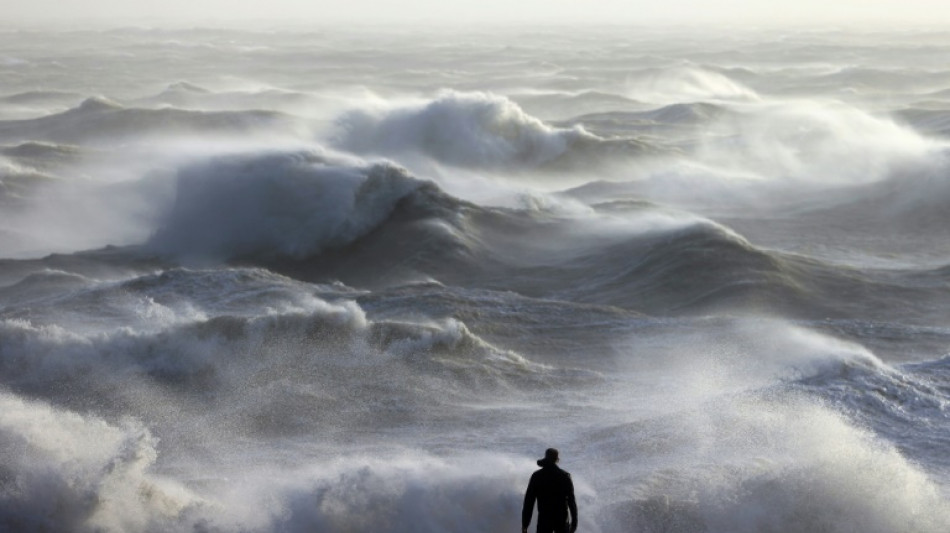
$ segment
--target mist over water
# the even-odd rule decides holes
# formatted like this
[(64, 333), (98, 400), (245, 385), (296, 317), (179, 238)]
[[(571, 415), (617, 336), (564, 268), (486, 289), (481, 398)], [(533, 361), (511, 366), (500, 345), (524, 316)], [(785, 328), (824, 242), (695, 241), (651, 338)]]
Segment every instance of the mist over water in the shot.
[(947, 203), (950, 199), (950, 33), (922, 30), (689, 32), (654, 28), (350, 29), (276, 30), (127, 28), (108, 30), (23, 30), (0, 32), (0, 500), (0, 530), (81, 532), (288, 531), (496, 532), (518, 529), (523, 491), (543, 449), (557, 446), (577, 488), (581, 531), (693, 533), (944, 532), (950, 522), (950, 357), (950, 253)]

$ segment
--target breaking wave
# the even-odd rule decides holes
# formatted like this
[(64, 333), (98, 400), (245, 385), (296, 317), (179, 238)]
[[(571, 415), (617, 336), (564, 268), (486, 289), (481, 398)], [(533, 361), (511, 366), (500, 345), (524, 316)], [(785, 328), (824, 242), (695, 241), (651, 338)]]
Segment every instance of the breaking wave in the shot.
[(637, 100), (648, 102), (692, 102), (716, 100), (737, 101), (756, 101), (760, 99), (756, 92), (723, 74), (715, 71), (695, 66), (686, 65), (674, 68), (661, 68), (645, 70), (630, 75), (627, 83), (628, 95)]
[(419, 104), (376, 111), (352, 111), (339, 119), (339, 146), (360, 153), (391, 155), (408, 152), (423, 154), (443, 163), (476, 168), (532, 167), (552, 162), (564, 156), (575, 146), (594, 143), (600, 140), (580, 127), (554, 128), (527, 114), (515, 103), (504, 97), (488, 93), (466, 93), (446, 91), (433, 100)]
[[(845, 532), (857, 527), (863, 531), (881, 533), (908, 530), (935, 533), (950, 519), (950, 511), (937, 485), (897, 449), (876, 439), (872, 433), (854, 426), (827, 407), (801, 399), (779, 402), (766, 399), (735, 403), (729, 407), (695, 413), (696, 419), (670, 422), (681, 431), (697, 430), (694, 444), (701, 448), (703, 442), (715, 441), (716, 465), (705, 463), (703, 450), (671, 471), (660, 471), (644, 481), (640, 488), (642, 496), (609, 508), (612, 520), (608, 527), (619, 530), (692, 532), (705, 531), (809, 533), (814, 531)], [(711, 417), (705, 423), (697, 417)]]
[(180, 484), (150, 472), (157, 458), (157, 439), (138, 421), (128, 418), (114, 424), (97, 417), (62, 410), (41, 402), (29, 401), (8, 392), (0, 392), (0, 443), (5, 451), (0, 469), (0, 527), (10, 530), (74, 531), (78, 532), (161, 531), (174, 526), (185, 509), (200, 504), (200, 499)]
[(164, 225), (150, 241), (149, 246), (158, 251), (193, 258), (233, 259), (250, 256), (304, 258), (328, 248), (346, 245), (372, 230), (387, 217), (401, 199), (423, 186), (423, 182), (410, 177), (404, 170), (388, 165), (356, 166), (334, 163), (315, 153), (278, 153), (269, 155), (223, 157), (187, 167), (178, 172), (177, 197)]

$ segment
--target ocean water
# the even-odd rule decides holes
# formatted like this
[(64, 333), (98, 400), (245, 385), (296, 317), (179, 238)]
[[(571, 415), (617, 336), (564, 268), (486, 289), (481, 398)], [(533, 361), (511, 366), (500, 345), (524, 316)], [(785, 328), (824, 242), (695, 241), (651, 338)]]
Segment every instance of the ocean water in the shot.
[(944, 533), (950, 519), (950, 31), (889, 31), (616, 28), (367, 28), (3, 29), (0, 40), (0, 531), (103, 532), (517, 532), (523, 491), (545, 447), (556, 446), (576, 483), (582, 533)]

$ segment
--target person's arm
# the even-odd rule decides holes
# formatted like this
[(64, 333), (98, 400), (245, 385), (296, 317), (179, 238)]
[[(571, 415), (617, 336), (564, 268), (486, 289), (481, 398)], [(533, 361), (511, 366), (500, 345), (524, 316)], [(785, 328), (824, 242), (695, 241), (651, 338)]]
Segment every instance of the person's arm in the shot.
[(574, 491), (573, 483), (569, 474), (566, 479), (567, 491), (567, 502), (571, 517), (571, 525), (570, 529), (571, 533), (575, 532), (578, 526), (578, 514)]
[(529, 482), (525, 495), (522, 513), (522, 533), (526, 533), (531, 520), (535, 501), (536, 500), (535, 479), (533, 475)]

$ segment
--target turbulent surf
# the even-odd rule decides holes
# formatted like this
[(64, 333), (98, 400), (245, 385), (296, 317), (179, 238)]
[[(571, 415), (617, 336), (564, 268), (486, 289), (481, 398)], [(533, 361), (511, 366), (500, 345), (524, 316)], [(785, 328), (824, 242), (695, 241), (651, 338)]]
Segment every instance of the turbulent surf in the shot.
[(518, 530), (524, 486), (544, 448), (556, 446), (575, 481), (582, 531), (681, 533), (939, 533), (950, 524), (950, 248), (947, 204), (950, 200), (950, 33), (918, 30), (882, 32), (808, 31), (709, 33), (654, 29), (503, 28), (470, 30), (371, 28), (163, 29), (131, 27), (105, 30), (7, 30), (0, 32), (0, 524), (0, 530), (81, 532), (266, 531), (500, 532)]

